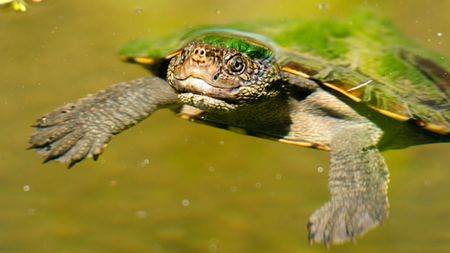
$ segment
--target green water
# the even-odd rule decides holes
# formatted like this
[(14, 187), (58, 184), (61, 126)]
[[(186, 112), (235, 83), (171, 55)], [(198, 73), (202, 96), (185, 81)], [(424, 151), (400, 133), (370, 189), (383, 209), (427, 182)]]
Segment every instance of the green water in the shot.
[[(55, 252), (73, 253), (84, 252), (231, 252), (327, 252), (322, 246), (309, 246), (306, 237), (306, 222), (310, 214), (328, 199), (327, 176), (328, 157), (326, 153), (244, 136), (180, 120), (167, 111), (161, 111), (132, 129), (116, 137), (98, 162), (86, 161), (69, 170), (57, 163), (42, 164), (34, 152), (25, 150), (31, 130), (29, 126), (37, 117), (58, 106), (123, 80), (129, 80), (147, 74), (142, 68), (118, 62), (115, 52), (128, 40), (143, 36), (158, 36), (198, 24), (218, 24), (236, 21), (350, 15), (357, 6), (368, 4), (393, 20), (402, 31), (423, 45), (450, 57), (450, 1), (255, 1), (130, 1), (65, 1), (45, 0), (39, 4), (30, 4), (28, 13), (22, 14), (0, 9), (0, 249), (0, 253)], [(349, 244), (333, 247), (332, 252), (450, 252), (450, 147), (447, 143), (386, 152), (385, 156), (391, 172), (389, 193), (391, 210), (388, 221), (358, 240), (357, 245)], [(321, 174), (318, 167), (326, 168)]]

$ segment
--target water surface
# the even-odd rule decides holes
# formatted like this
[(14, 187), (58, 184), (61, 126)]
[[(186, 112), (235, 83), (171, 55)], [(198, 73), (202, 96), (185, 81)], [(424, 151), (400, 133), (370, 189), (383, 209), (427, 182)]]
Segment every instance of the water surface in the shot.
[[(327, 184), (328, 154), (236, 134), (180, 120), (167, 111), (158, 112), (146, 121), (116, 137), (98, 162), (86, 161), (69, 170), (57, 163), (42, 164), (34, 152), (25, 150), (32, 129), (28, 126), (39, 116), (56, 107), (120, 81), (132, 79), (147, 74), (142, 68), (118, 62), (116, 53), (122, 44), (131, 39), (144, 36), (159, 36), (200, 24), (220, 24), (239, 21), (351, 15), (357, 6), (369, 5), (391, 19), (401, 30), (424, 46), (450, 56), (450, 1), (306, 1), (162, 1), (107, 1), (44, 1), (39, 4), (32, 4), (26, 14), (0, 11), (0, 252), (12, 253), (29, 252), (254, 252), (325, 252), (322, 246), (309, 246), (306, 237), (306, 222), (310, 214), (328, 199)], [(369, 233), (356, 244), (333, 247), (333, 252), (450, 252), (450, 148), (448, 143), (384, 152), (391, 172), (389, 194), (391, 206), (390, 217), (383, 225)]]

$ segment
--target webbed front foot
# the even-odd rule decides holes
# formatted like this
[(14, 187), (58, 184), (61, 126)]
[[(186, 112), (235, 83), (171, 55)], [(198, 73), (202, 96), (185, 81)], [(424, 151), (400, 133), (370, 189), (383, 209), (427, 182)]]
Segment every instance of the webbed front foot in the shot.
[(354, 198), (342, 200), (335, 199), (328, 202), (312, 214), (307, 225), (308, 231), (308, 238), (310, 242), (323, 243), (327, 246), (331, 244), (337, 244), (349, 241), (355, 241), (355, 238), (362, 235), (379, 224), (388, 214), (387, 202), (383, 201), (377, 202), (372, 202), (372, 200), (366, 200), (363, 198)]
[(107, 144), (113, 136), (138, 123), (158, 109), (179, 104), (178, 95), (164, 80), (158, 77), (151, 76), (146, 78), (142, 78), (117, 84), (107, 89), (81, 99), (74, 103), (67, 104), (40, 118), (33, 125), (35, 131), (30, 138), (30, 148), (34, 149), (44, 158), (44, 162), (55, 160), (66, 163), (71, 167), (78, 162), (88, 157), (96, 158), (102, 153)]

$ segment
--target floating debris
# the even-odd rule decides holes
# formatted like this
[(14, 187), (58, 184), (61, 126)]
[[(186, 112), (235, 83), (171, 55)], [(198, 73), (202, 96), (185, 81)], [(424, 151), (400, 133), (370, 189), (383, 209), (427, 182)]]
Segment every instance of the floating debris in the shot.
[(188, 207), (190, 204), (190, 200), (188, 199), (183, 199), (181, 203), (183, 207)]
[(352, 88), (347, 90), (349, 92), (356, 90), (365, 86), (371, 83), (373, 80), (369, 79), (371, 80), (369, 80), (358, 85)]
[(135, 9), (135, 13), (138, 14), (142, 14), (144, 11), (144, 9), (139, 7)]
[(149, 165), (150, 164), (150, 160), (148, 159), (144, 159), (140, 164), (141, 167), (145, 167)]
[(136, 217), (140, 219), (144, 219), (147, 218), (147, 211), (143, 210), (139, 210), (135, 212)]
[(324, 169), (323, 167), (319, 166), (317, 169), (318, 173), (323, 173)]
[(326, 3), (319, 3), (317, 6), (319, 10), (327, 10), (329, 7), (330, 6)]
[(30, 186), (28, 185), (24, 185), (23, 187), (23, 191), (26, 192), (30, 191)]
[[(0, 6), (10, 6), (13, 11), (19, 12), (23, 12), (27, 11), (27, 4), (25, 0), (0, 0)], [(43, 0), (32, 0), (32, 2), (37, 3), (41, 2)]]

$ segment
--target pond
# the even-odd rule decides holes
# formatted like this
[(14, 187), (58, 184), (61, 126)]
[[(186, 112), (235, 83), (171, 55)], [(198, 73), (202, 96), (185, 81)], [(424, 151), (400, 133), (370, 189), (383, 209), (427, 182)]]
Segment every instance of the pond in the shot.
[[(192, 26), (258, 20), (349, 16), (362, 6), (374, 9), (393, 21), (400, 30), (423, 46), (450, 57), (450, 1), (335, 1), (275, 1), (213, 0), (169, 1), (159, 0), (107, 1), (63, 1), (45, 0), (39, 3), (29, 3), (27, 12), (19, 13), (0, 8), (0, 139), (0, 252), (12, 253), (31, 252), (234, 252), (326, 252), (325, 247), (318, 245), (310, 246), (307, 239), (306, 222), (310, 214), (328, 199), (327, 181), (328, 153), (241, 135), (181, 120), (168, 111), (160, 111), (138, 125), (116, 137), (97, 162), (85, 161), (68, 170), (63, 165), (53, 162), (44, 165), (35, 153), (26, 149), (34, 120), (54, 108), (121, 81), (130, 80), (148, 74), (145, 69), (118, 61), (117, 51), (125, 43), (134, 38), (163, 36)], [(391, 173), (389, 186), (390, 214), (387, 221), (358, 240), (356, 245), (348, 244), (331, 247), (333, 252), (450, 252), (450, 145), (435, 144), (383, 152)]]

